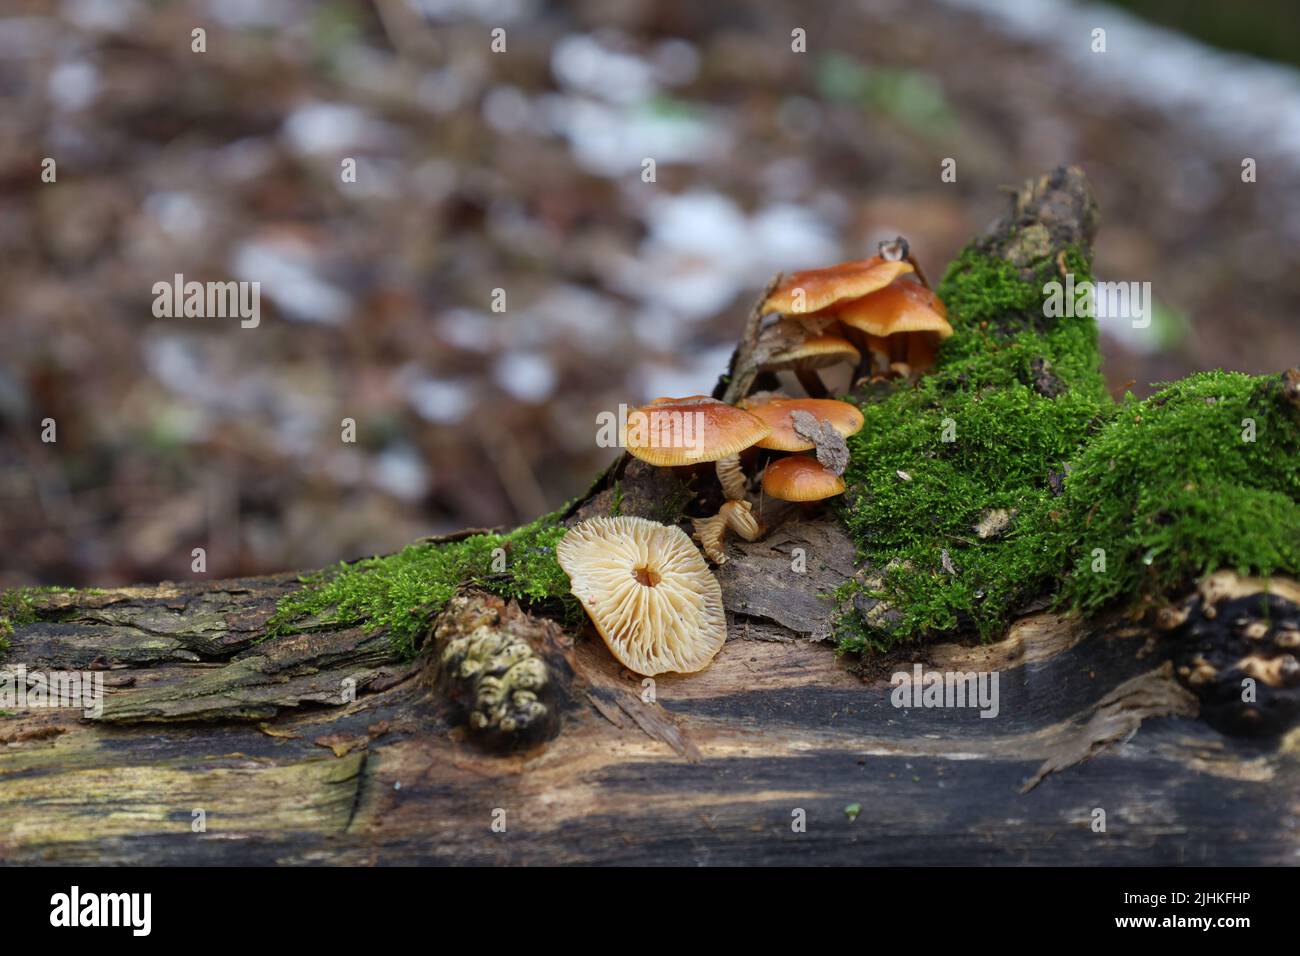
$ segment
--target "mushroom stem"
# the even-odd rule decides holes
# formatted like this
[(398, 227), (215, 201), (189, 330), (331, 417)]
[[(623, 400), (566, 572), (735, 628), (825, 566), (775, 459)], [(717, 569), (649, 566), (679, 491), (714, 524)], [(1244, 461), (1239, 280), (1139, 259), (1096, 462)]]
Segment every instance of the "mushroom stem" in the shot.
[(715, 468), (722, 489), (726, 498), (730, 500), (743, 500), (746, 496), (748, 484), (738, 454), (719, 459), (716, 463)]
[(863, 379), (868, 379), (871, 377), (873, 368), (873, 359), (871, 353), (863, 349), (862, 356), (854, 370), (852, 376), (852, 380), (855, 384)]
[(795, 375), (809, 397), (816, 398), (829, 398), (830, 393), (817, 371), (810, 368), (808, 369), (796, 369)]
[(889, 369), (889, 360), (876, 349), (872, 347), (871, 336), (858, 330), (853, 330), (862, 356), (854, 370), (852, 378), (855, 383), (863, 378), (872, 379), (888, 375)]
[(706, 557), (718, 566), (727, 562), (727, 556), (723, 547), (726, 529), (730, 529), (747, 541), (756, 541), (761, 534), (760, 526), (753, 516), (751, 503), (744, 500), (732, 500), (724, 503), (717, 514), (707, 518), (692, 518), (694, 535)]
[(727, 556), (723, 548), (723, 539), (726, 528), (726, 519), (721, 513), (707, 518), (692, 518), (693, 535), (698, 542), (705, 556), (716, 565), (721, 565), (727, 562)]
[(752, 514), (752, 504), (746, 500), (725, 502), (718, 513), (724, 518), (728, 527), (745, 540), (751, 542), (757, 540), (761, 535), (761, 530), (757, 521)]
[(853, 327), (844, 327), (844, 333), (848, 339), (859, 351), (860, 357), (851, 375), (851, 381), (855, 382), (870, 373), (872, 362), (872, 355), (869, 345), (869, 338), (867, 334)]

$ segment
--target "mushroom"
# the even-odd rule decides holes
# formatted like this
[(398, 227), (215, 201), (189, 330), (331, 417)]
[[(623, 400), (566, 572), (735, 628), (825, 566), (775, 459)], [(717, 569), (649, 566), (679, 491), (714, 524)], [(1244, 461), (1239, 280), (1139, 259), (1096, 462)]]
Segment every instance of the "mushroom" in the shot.
[(836, 316), (843, 325), (864, 334), (868, 350), (883, 359), (890, 369), (902, 375), (922, 372), (933, 365), (939, 343), (953, 334), (953, 330), (947, 319), (946, 306), (932, 291), (914, 282), (899, 282), (837, 307)]
[(725, 495), (728, 499), (737, 500), (745, 498), (746, 482), (739, 460), (739, 453), (767, 436), (771, 430), (765, 423), (745, 411), (707, 396), (691, 396), (683, 398), (659, 398), (630, 414), (626, 445), (632, 455), (656, 467), (673, 467), (713, 461)]
[(802, 452), (812, 450), (816, 444), (796, 429), (794, 412), (805, 412), (822, 421), (828, 422), (842, 436), (846, 438), (859, 432), (864, 424), (864, 416), (855, 406), (847, 402), (831, 399), (768, 397), (761, 399), (751, 399), (743, 404), (744, 409), (765, 422), (771, 429), (769, 436), (758, 442), (757, 447), (770, 450), (789, 452)]
[(679, 528), (635, 517), (594, 517), (572, 527), (555, 548), (558, 562), (570, 579), (571, 587), (614, 657), (628, 669), (648, 677), (667, 672), (692, 673), (707, 667), (726, 641), (726, 626), (720, 585), (687, 535)]
[(844, 337), (827, 332), (813, 333), (803, 327), (798, 320), (786, 318), (779, 321), (766, 331), (760, 341), (760, 346), (771, 343), (772, 353), (759, 367), (764, 371), (793, 371), (808, 395), (814, 398), (825, 398), (830, 394), (816, 370), (844, 363), (856, 367), (861, 357), (858, 349)]
[(781, 500), (793, 502), (809, 502), (822, 500), (844, 493), (845, 484), (842, 478), (819, 463), (816, 459), (802, 455), (793, 455), (771, 462), (767, 467), (762, 478), (762, 487), (765, 494)]
[(778, 312), (791, 317), (820, 311), (846, 299), (857, 298), (885, 287), (901, 275), (913, 271), (913, 265), (903, 260), (892, 261), (878, 255), (867, 259), (847, 262), (825, 268), (796, 272), (783, 279), (766, 298), (761, 307), (761, 313)]
[(756, 541), (762, 532), (752, 513), (752, 504), (746, 500), (729, 500), (722, 505), (718, 513), (710, 517), (692, 519), (694, 535), (706, 557), (718, 566), (728, 561), (723, 547), (724, 532), (729, 528), (747, 541)]

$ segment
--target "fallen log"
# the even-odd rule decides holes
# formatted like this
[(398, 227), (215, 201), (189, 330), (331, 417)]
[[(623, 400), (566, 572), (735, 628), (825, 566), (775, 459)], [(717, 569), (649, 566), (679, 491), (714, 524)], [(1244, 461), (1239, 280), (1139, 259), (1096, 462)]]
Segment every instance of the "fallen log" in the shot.
[[(727, 542), (732, 558), (719, 569), (730, 637), (710, 668), (697, 674), (643, 678), (623, 670), (594, 634), (544, 601), (525, 606), (473, 580), (427, 616), (410, 648), (369, 622), (320, 616), (282, 627), (284, 602), (303, 588), (300, 575), (25, 595), (9, 636), (7, 673), (90, 673), (103, 682), (102, 713), (0, 703), (0, 860), (9, 863), (374, 863), (939, 864), (1292, 864), (1300, 850), (1295, 682), (1282, 663), (1300, 632), (1300, 586), (1283, 576), (1260, 581), (1223, 572), (1156, 604), (1114, 606), (1092, 613), (1027, 604), (994, 640), (981, 642), (963, 628), (856, 658), (831, 649), (843, 585), (866, 574), (859, 544), (833, 514), (770, 510), (762, 540)], [(1071, 169), (1035, 181), (1014, 196), (1012, 212), (978, 246), (1018, 268), (1091, 239), (1097, 213), (1082, 175)], [(676, 478), (624, 456), (560, 517), (564, 524), (615, 512), (676, 521), (687, 497)], [(718, 393), (741, 398), (762, 376), (752, 362), (756, 320), (748, 328)], [(500, 706), (499, 681), (524, 658), (537, 707), (516, 711)], [(1244, 705), (1236, 696), (1242, 677), (1258, 681), (1262, 704)], [(978, 690), (996, 679), (996, 696), (955, 705), (949, 694)]]

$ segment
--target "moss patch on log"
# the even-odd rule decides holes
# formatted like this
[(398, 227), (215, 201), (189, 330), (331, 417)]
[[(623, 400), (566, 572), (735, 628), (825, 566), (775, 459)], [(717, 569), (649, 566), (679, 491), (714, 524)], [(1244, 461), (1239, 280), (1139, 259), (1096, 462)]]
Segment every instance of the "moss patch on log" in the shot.
[(411, 656), (434, 615), (443, 609), (459, 588), (472, 584), (526, 604), (558, 603), (565, 616), (573, 619), (578, 607), (569, 593), (569, 582), (555, 558), (555, 545), (565, 532), (556, 512), (505, 534), (479, 534), (446, 543), (416, 543), (397, 553), (339, 565), (303, 579), (304, 587), (281, 600), (268, 626), (268, 635), (307, 631), (322, 627), (362, 625), (373, 631), (386, 631), (400, 655)]
[(1283, 378), (1216, 371), (1196, 374), (1166, 386), (1143, 402), (1127, 396), (1111, 423), (1092, 440), (1072, 464), (1061, 505), (1039, 519), (1052, 538), (1048, 557), (1065, 575), (1060, 595), (1083, 610), (1094, 610), (1116, 599), (1159, 595), (1213, 570), (1230, 569), (1242, 574), (1296, 573), (1300, 568), (1300, 423), (1282, 396)]
[(1145, 400), (1112, 401), (1100, 373), (1095, 320), (1088, 316), (1049, 318), (1044, 309), (1044, 284), (1072, 272), (1077, 284), (1090, 279), (1088, 261), (1075, 249), (1024, 270), (972, 247), (950, 266), (938, 290), (950, 309), (954, 330), (931, 374), (884, 397), (860, 397), (867, 426), (849, 441), (852, 458), (841, 516), (869, 568), (840, 590), (848, 611), (838, 622), (839, 647), (845, 651), (883, 650), (906, 640), (973, 627), (985, 639), (1001, 633), (1018, 610), (1037, 597), (1091, 611), (1114, 601), (1155, 595), (1219, 567), (1260, 574), (1300, 571), (1300, 428), (1280, 377), (1214, 372), (1194, 375)]
[[(1043, 540), (1023, 517), (1043, 510), (1053, 498), (1051, 474), (1060, 472), (1115, 411), (1099, 370), (1096, 323), (1089, 317), (1044, 319), (1042, 286), (1061, 265), (1049, 261), (1033, 280), (1025, 280), (1009, 262), (969, 249), (950, 266), (938, 290), (948, 307), (955, 334), (942, 346), (938, 367), (913, 387), (901, 387), (880, 402), (862, 402), (866, 426), (849, 441), (851, 456), (842, 518), (872, 568), (890, 570), (850, 582), (842, 596), (852, 598), (854, 590), (887, 603), (889, 615), (850, 614), (839, 622), (840, 647), (847, 650), (883, 649), (900, 640), (972, 625), (987, 637), (1004, 627), (1014, 608), (1039, 588), (1050, 569), (1042, 558)], [(1005, 532), (982, 539), (976, 528), (982, 516), (993, 511), (1013, 515)], [(1088, 262), (1073, 250), (1062, 261), (1079, 282), (1089, 277)]]
[[(9, 650), (11, 636), (15, 628), (36, 622), (39, 618), (43, 597), (55, 594), (65, 595), (76, 593), (74, 588), (51, 586), (38, 586), (36, 587), (21, 587), (0, 591), (0, 657)], [(87, 589), (86, 593), (99, 593), (99, 589)]]

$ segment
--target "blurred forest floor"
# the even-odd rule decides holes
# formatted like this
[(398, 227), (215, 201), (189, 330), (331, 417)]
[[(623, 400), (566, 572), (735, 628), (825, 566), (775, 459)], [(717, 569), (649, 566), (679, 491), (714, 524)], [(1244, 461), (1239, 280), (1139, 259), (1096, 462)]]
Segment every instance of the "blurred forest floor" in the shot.
[[(133, 0), (9, 1), (0, 27), (0, 584), (112, 584), (189, 575), (192, 547), (205, 547), (212, 576), (312, 567), (397, 548), (419, 536), (469, 526), (513, 525), (573, 497), (615, 452), (594, 447), (597, 413), (665, 394), (706, 393), (725, 364), (750, 298), (771, 273), (869, 254), (878, 239), (904, 233), (933, 274), (1002, 207), (997, 188), (1066, 161), (1081, 164), (1097, 188), (1103, 214), (1097, 276), (1151, 282), (1157, 306), (1151, 329), (1106, 328), (1107, 373), (1117, 392), (1211, 366), (1272, 372), (1300, 358), (1300, 85), (1286, 68), (1212, 54), (1106, 8), (1033, 0), (1009, 15), (980, 0), (816, 4), (625, 0), (546, 4), (524, 0), (377, 0), (373, 3), (240, 0), (156, 4)], [(152, 285), (180, 273), (188, 280), (260, 280), (262, 324), (243, 330), (235, 319), (154, 318)], [(1090, 24), (1107, 28), (1107, 52), (1089, 51)], [(207, 29), (207, 53), (190, 52), (193, 27)], [(57, 183), (39, 181), (45, 156), (57, 158)], [(1241, 182), (1242, 158), (1257, 160), (1258, 183)], [(343, 418), (356, 419), (357, 444), (339, 440)], [(807, 53), (790, 52), (793, 28), (807, 30)], [(40, 442), (42, 419), (56, 419), (57, 443)], [(506, 29), (506, 53), (491, 52), (491, 29)], [(357, 182), (341, 182), (342, 159), (357, 160)], [(939, 181), (946, 157), (957, 160), (957, 182)], [(645, 157), (656, 159), (656, 183), (641, 180)], [(492, 311), (494, 289), (505, 289), (506, 311)]]

